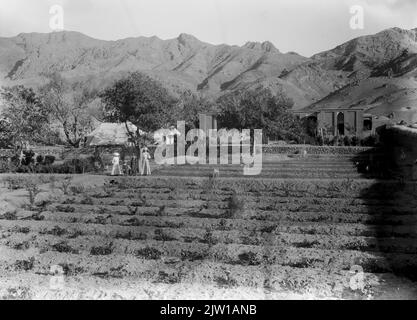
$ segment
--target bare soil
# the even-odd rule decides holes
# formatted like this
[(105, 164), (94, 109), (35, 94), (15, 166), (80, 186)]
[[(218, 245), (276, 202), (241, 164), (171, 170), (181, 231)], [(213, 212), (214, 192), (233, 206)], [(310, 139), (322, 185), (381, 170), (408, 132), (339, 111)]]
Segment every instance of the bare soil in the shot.
[[(367, 179), (356, 172), (348, 158), (314, 159), (292, 159), (266, 164), (264, 174), (256, 179), (244, 178), (236, 167), (220, 167), (220, 178), (208, 178), (213, 168), (182, 166), (157, 170), (152, 177), (112, 177), (93, 175), (73, 176), (66, 194), (59, 187), (65, 176), (57, 176), (52, 184), (49, 176), (17, 176), (25, 179), (39, 179), (40, 192), (32, 206), (23, 182), (11, 191), (7, 175), (0, 176), (4, 184), (0, 187), (0, 298), (7, 299), (415, 299), (417, 295), (416, 273), (417, 267), (417, 200), (415, 184)], [(338, 171), (341, 177), (328, 179)], [(286, 171), (290, 177), (279, 177)]]

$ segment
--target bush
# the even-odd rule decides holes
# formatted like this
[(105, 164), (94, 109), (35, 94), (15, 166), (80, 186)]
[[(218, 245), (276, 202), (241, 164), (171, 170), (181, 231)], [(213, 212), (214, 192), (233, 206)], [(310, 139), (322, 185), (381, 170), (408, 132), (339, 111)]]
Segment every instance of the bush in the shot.
[(25, 188), (28, 193), (29, 202), (31, 207), (33, 207), (35, 203), (36, 196), (41, 192), (41, 190), (38, 185), (39, 182), (35, 181), (26, 181), (25, 184)]
[(35, 153), (34, 154), (33, 150), (25, 150), (27, 151), (23, 151), (23, 153), (24, 157), (22, 161), (22, 165), (27, 166), (32, 165), (30, 164), (34, 163), (34, 159)]
[(47, 165), (52, 165), (55, 161), (56, 157), (55, 159), (55, 156), (50, 155), (46, 155), (44, 159), (44, 164)]
[(38, 155), (36, 158), (36, 163), (39, 164), (45, 163), (44, 162), (44, 156), (42, 155)]
[(351, 138), (348, 136), (344, 136), (343, 141), (343, 145), (346, 146), (351, 146)]
[(360, 141), (358, 137), (357, 136), (353, 136), (351, 139), (351, 145), (354, 146), (358, 146), (360, 143)]
[(94, 164), (94, 157), (89, 157), (87, 158), (80, 158), (72, 159), (68, 161), (65, 161), (61, 168), (62, 171), (67, 171), (69, 170), (71, 172), (61, 172), (64, 173), (81, 173), (94, 172), (97, 170)]

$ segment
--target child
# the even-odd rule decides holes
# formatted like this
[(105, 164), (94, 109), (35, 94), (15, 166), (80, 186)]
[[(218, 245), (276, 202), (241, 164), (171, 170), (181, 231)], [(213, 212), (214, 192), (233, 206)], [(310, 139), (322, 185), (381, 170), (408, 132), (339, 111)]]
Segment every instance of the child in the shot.
[(129, 164), (128, 160), (125, 160), (123, 163), (123, 171), (125, 175), (131, 175), (131, 168)]

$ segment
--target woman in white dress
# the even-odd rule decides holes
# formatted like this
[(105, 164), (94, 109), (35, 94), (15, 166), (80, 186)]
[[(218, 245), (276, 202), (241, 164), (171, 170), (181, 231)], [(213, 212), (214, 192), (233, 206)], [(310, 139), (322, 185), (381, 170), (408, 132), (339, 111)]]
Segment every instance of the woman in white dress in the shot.
[(139, 164), (140, 174), (143, 175), (151, 175), (150, 162), (151, 157), (149, 151), (147, 147), (146, 147), (141, 150), (141, 155)]
[(112, 165), (113, 165), (111, 174), (112, 176), (117, 175), (122, 175), (122, 173), (120, 165), (120, 154), (118, 153), (114, 153), (114, 156), (112, 160)]

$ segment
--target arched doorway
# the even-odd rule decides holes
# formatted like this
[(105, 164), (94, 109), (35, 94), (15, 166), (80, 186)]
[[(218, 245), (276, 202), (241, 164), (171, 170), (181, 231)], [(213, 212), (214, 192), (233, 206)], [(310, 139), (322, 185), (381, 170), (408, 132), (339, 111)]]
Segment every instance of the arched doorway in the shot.
[(337, 116), (337, 129), (338, 135), (344, 135), (345, 133), (345, 127), (344, 114), (343, 112), (339, 112)]

